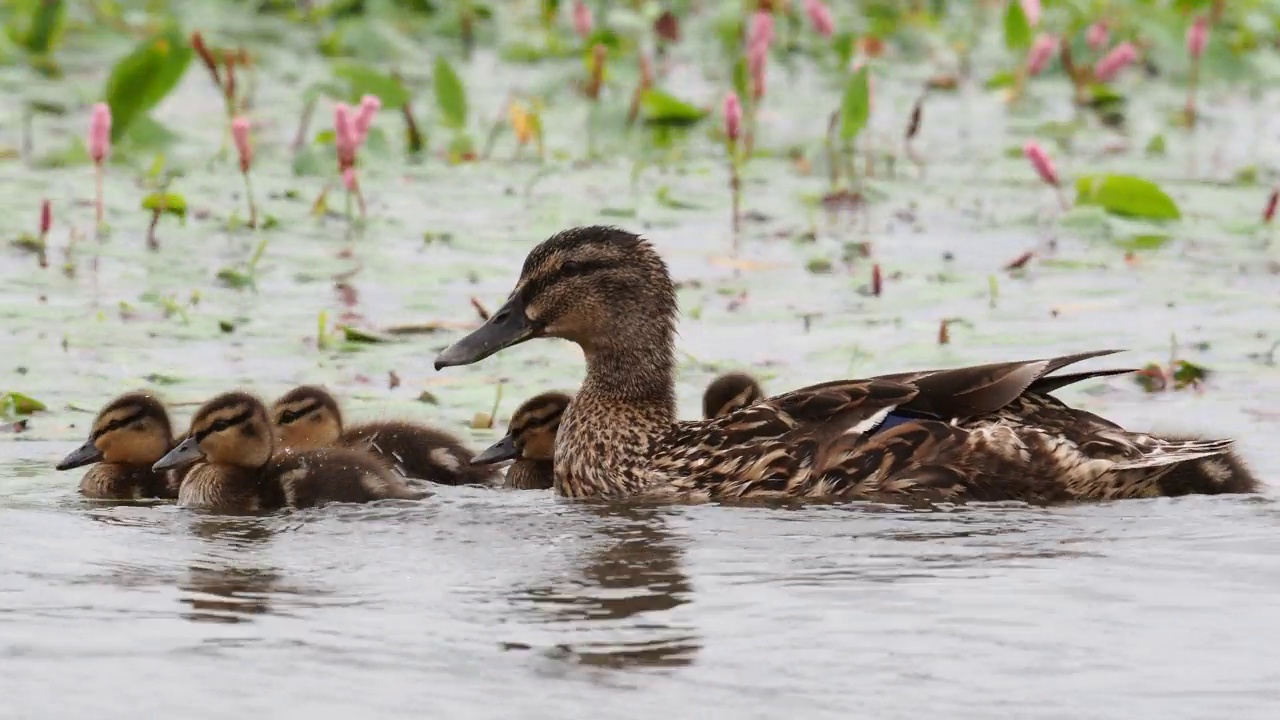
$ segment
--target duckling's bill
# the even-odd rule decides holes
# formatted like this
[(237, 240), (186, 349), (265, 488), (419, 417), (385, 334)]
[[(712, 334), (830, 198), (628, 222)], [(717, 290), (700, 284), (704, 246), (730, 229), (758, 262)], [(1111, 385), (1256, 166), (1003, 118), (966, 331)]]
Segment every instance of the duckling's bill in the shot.
[(165, 470), (182, 466), (200, 459), (203, 455), (195, 437), (189, 437), (170, 451), (152, 466), (153, 471)]
[(482, 451), (472, 458), (471, 465), (487, 465), (515, 459), (519, 454), (513, 435), (509, 432), (501, 440)]
[(62, 471), (79, 467), (100, 461), (103, 457), (103, 451), (96, 446), (94, 438), (90, 437), (85, 443), (62, 459), (56, 466), (56, 470)]
[(541, 324), (527, 316), (524, 301), (519, 291), (479, 328), (441, 352), (434, 361), (436, 371), (447, 367), (473, 364), (507, 348), (538, 336), (542, 330)]

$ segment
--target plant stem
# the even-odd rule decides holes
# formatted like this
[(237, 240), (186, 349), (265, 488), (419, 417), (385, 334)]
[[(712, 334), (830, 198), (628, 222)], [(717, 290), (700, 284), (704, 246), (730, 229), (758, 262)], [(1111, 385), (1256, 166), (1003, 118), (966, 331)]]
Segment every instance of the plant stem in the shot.
[(147, 243), (148, 249), (154, 251), (159, 249), (158, 239), (156, 235), (156, 229), (163, 210), (156, 209), (153, 213), (147, 232)]
[(257, 209), (249, 172), (245, 170), (242, 174), (244, 181), (249, 212), (249, 219), (248, 226), (251, 228), (257, 228)]
[(1185, 111), (1186, 120), (1188, 127), (1193, 127), (1196, 123), (1197, 112), (1196, 111), (1196, 97), (1197, 93), (1200, 61), (1198, 57), (1193, 59), (1190, 70), (1188, 94)]
[(95, 201), (96, 223), (96, 234), (101, 241), (102, 238), (102, 227), (104, 223), (104, 180), (105, 170), (102, 162), (97, 162), (95, 169)]
[(732, 197), (732, 218), (733, 252), (735, 257), (738, 252), (740, 230), (741, 202), (741, 184), (737, 160), (731, 155), (730, 160), (730, 185)]

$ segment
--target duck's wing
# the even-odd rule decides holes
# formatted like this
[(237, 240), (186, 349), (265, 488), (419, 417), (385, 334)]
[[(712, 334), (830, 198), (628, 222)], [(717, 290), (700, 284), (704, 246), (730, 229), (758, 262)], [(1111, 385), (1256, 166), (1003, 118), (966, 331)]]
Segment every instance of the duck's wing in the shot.
[(937, 418), (964, 418), (998, 411), (1026, 393), (1045, 394), (1069, 384), (1086, 379), (1130, 371), (1111, 369), (1055, 376), (1049, 374), (1078, 362), (1122, 351), (1109, 349), (1046, 358), (934, 370), (916, 371), (879, 376), (874, 379), (911, 384), (921, 390), (915, 399), (903, 407)]
[(771, 397), (718, 418), (677, 423), (655, 448), (651, 466), (683, 491), (704, 492), (710, 496), (731, 497), (745, 495), (792, 494), (792, 487), (806, 482), (831, 440), (848, 431), (862, 432), (878, 425), (893, 409), (913, 399), (919, 390), (910, 385), (877, 380), (828, 382)]

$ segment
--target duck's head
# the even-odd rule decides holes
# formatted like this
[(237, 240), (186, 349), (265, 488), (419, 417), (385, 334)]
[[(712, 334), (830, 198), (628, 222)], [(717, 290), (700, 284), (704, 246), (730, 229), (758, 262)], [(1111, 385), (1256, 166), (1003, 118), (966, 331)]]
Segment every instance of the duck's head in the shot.
[(131, 392), (117, 397), (104, 407), (95, 418), (87, 441), (60, 461), (56, 466), (56, 470), (66, 470), (97, 462), (124, 464), (149, 465), (161, 458), (170, 448), (173, 442), (171, 424), (165, 407), (155, 396), (142, 392)]
[(276, 440), (281, 447), (298, 450), (331, 446), (337, 442), (342, 432), (343, 424), (341, 412), (336, 401), (330, 393), (318, 386), (304, 385), (293, 389), (274, 402), (269, 413), (274, 426)]
[(528, 254), (516, 285), (505, 304), (479, 328), (437, 355), (435, 369), (475, 363), (503, 349), (541, 336), (567, 339), (580, 345), (589, 359), (598, 352), (615, 347), (640, 347), (661, 342), (670, 345), (677, 308), (675, 291), (666, 264), (646, 239), (616, 227), (589, 226), (565, 230), (539, 244)]
[(177, 467), (202, 459), (210, 463), (232, 465), (250, 468), (263, 467), (270, 459), (273, 451), (272, 428), (266, 408), (258, 398), (246, 392), (234, 391), (217, 396), (200, 407), (192, 417), (187, 438), (152, 466), (156, 471)]
[(512, 415), (506, 436), (474, 457), (472, 465), (486, 465), (514, 459), (518, 460), (553, 461), (556, 435), (563, 414), (572, 399), (569, 395), (559, 392), (548, 392), (536, 396), (522, 404)]
[(731, 372), (720, 375), (708, 385), (703, 397), (704, 417), (708, 419), (724, 415), (752, 404), (765, 397), (764, 391), (755, 378), (746, 373)]

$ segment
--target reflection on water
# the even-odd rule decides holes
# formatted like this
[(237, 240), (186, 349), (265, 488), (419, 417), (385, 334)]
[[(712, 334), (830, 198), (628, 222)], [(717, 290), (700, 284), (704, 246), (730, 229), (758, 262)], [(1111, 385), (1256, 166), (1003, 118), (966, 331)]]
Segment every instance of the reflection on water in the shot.
[(259, 518), (240, 518), (214, 515), (194, 517), (189, 527), (195, 536), (208, 543), (211, 553), (198, 564), (192, 564), (177, 587), (183, 592), (182, 603), (191, 609), (182, 616), (189, 621), (231, 624), (249, 621), (255, 615), (272, 612), (271, 596), (280, 591), (281, 574), (273, 568), (257, 567), (250, 564), (254, 551), (266, 544), (275, 531)]
[[(641, 667), (677, 667), (691, 664), (703, 643), (693, 627), (669, 623), (662, 615), (691, 601), (692, 584), (682, 568), (682, 550), (666, 528), (666, 520), (655, 508), (584, 506), (581, 510), (599, 515), (603, 522), (604, 545), (583, 555), (580, 566), (573, 574), (533, 586), (520, 587), (507, 597), (518, 607), (530, 610), (543, 622), (570, 626), (572, 634), (592, 633), (601, 628), (614, 637), (607, 640), (587, 640), (558, 644), (550, 655), (593, 666), (616, 668)], [(528, 648), (522, 644), (510, 643), (509, 648)]]

